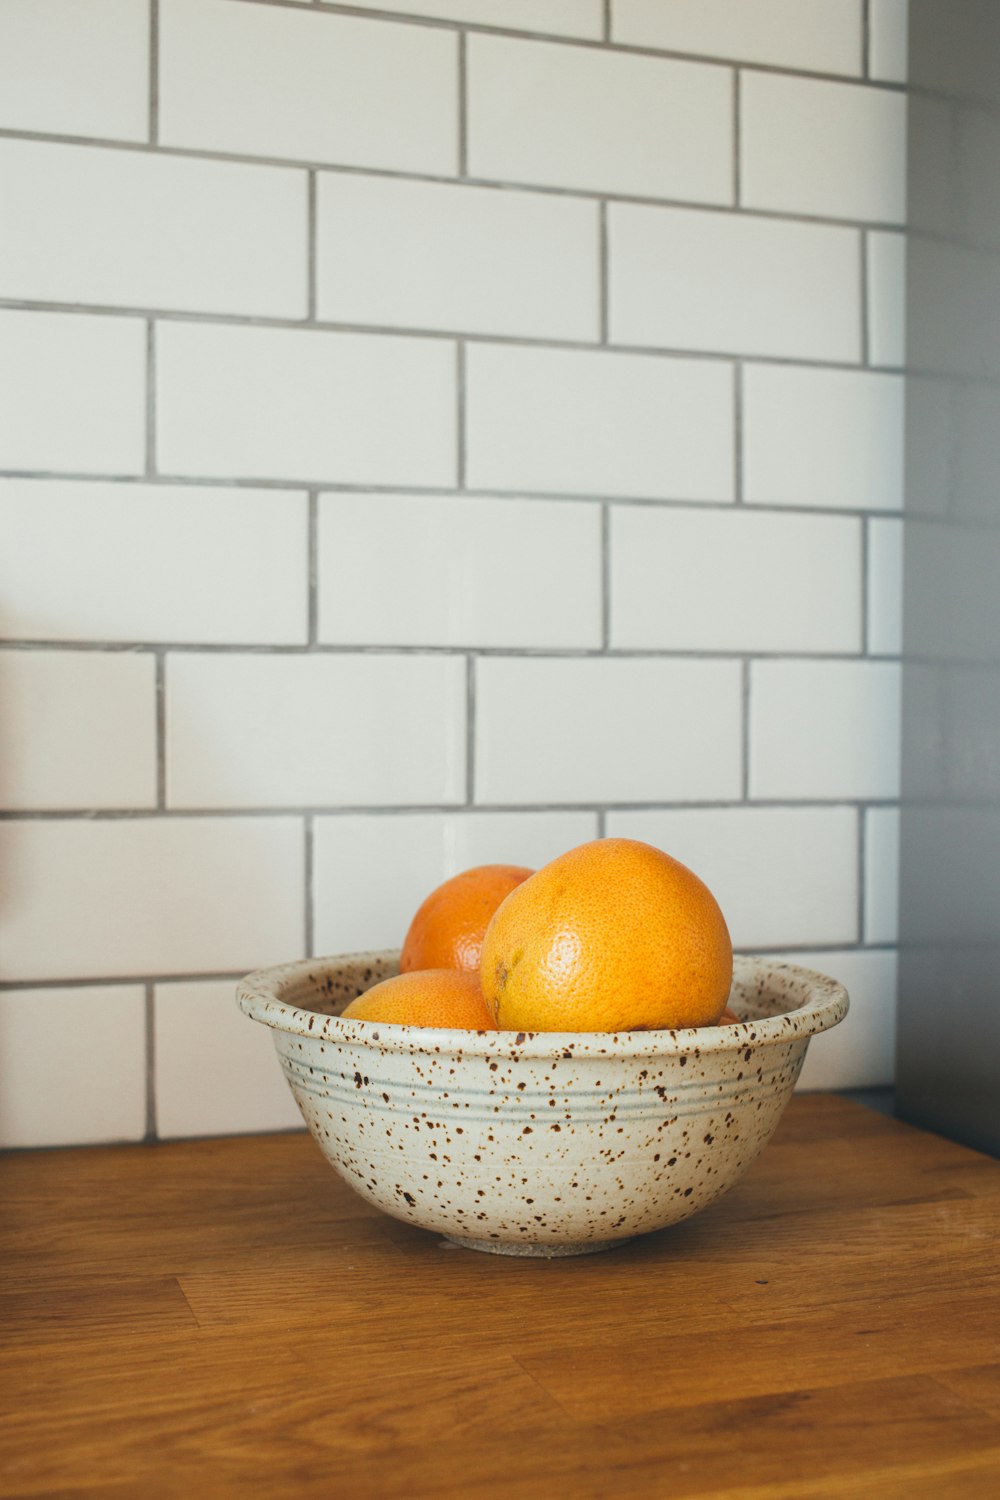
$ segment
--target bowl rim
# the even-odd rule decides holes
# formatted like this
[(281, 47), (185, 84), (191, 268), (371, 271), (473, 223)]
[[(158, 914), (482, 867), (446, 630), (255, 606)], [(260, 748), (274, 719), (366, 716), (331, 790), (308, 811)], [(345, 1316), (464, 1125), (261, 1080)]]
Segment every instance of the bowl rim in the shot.
[(279, 1032), (315, 1040), (366, 1046), (377, 1043), (379, 1050), (416, 1054), (460, 1054), (464, 1056), (549, 1059), (554, 1056), (605, 1057), (612, 1055), (632, 1058), (736, 1051), (750, 1042), (759, 1045), (808, 1038), (837, 1025), (847, 1013), (850, 1003), (844, 985), (830, 976), (786, 961), (760, 955), (734, 955), (734, 982), (763, 990), (784, 982), (784, 989), (800, 995), (798, 1006), (781, 1015), (711, 1027), (609, 1033), (589, 1032), (473, 1031), (346, 1019), (296, 1006), (282, 997), (306, 978), (320, 983), (345, 967), (398, 962), (399, 949), (352, 952), (305, 959), (253, 971), (242, 978), (236, 988), (237, 1003), (243, 1014)]

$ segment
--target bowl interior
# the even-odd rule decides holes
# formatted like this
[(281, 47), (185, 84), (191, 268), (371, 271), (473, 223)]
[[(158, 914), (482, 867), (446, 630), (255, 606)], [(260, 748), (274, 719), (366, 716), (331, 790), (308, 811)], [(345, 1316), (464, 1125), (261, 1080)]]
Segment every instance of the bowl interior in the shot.
[[(742, 1019), (739, 1025), (613, 1034), (587, 1033), (474, 1032), (422, 1027), (378, 1024), (379, 1047), (411, 1051), (445, 1047), (461, 1049), (465, 1054), (509, 1050), (514, 1043), (523, 1055), (545, 1056), (571, 1044), (577, 1053), (613, 1051), (635, 1056), (699, 1048), (725, 1050), (733, 1046), (811, 1036), (837, 1024), (849, 1008), (846, 991), (835, 979), (800, 966), (755, 956), (736, 955), (729, 1006)], [(254, 972), (241, 981), (236, 992), (241, 1009), (249, 1016), (275, 1029), (303, 1036), (374, 1041), (373, 1023), (341, 1019), (341, 1012), (356, 996), (399, 970), (399, 950), (379, 950), (310, 959)]]

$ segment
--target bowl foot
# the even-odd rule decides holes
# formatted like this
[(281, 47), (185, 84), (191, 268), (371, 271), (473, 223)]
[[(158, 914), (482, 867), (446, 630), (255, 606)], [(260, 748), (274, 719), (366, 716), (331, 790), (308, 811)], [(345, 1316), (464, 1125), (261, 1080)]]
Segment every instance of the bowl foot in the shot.
[(449, 1244), (460, 1248), (490, 1253), (530, 1258), (553, 1258), (591, 1254), (621, 1246), (629, 1242), (628, 1238), (561, 1243), (539, 1243), (533, 1244), (516, 1241), (487, 1240), (447, 1235), (445, 1239)]

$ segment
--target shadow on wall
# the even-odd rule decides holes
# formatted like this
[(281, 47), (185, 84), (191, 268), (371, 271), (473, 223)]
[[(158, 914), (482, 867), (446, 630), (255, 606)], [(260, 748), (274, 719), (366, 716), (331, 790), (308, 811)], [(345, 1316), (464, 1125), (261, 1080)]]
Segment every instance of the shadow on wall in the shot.
[(900, 926), (898, 1106), (903, 1117), (982, 1148), (1000, 1152), (1000, 675), (1000, 134), (1000, 8), (986, 0), (947, 4), (912, 0), (907, 323), (908, 340)]

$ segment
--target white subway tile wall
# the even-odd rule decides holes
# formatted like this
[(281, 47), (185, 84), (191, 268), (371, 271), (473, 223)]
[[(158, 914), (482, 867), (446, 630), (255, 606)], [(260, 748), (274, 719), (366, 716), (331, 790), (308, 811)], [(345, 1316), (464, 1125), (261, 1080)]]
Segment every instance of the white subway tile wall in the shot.
[(863, 0), (737, 0), (615, 0), (612, 9), (612, 37), (616, 42), (785, 68), (857, 76), (862, 72), (863, 56), (861, 14)]
[(613, 515), (610, 542), (611, 576), (611, 644), (621, 648), (783, 652), (856, 652), (860, 645), (862, 526), (856, 518), (754, 511), (744, 506), (732, 515), (721, 509), (631, 507), (618, 508)]
[(0, 296), (34, 301), (297, 318), (306, 313), (307, 173), (300, 171), (140, 151), (18, 139), (0, 139), (0, 202), (4, 207), (4, 234), (0, 246)]
[(468, 105), (468, 169), (472, 177), (722, 205), (733, 202), (733, 81), (729, 69), (628, 53), (622, 51), (472, 34), (467, 41)]
[(736, 212), (723, 213), (612, 202), (608, 208), (610, 333), (619, 343), (714, 352), (854, 363), (860, 358), (861, 328), (860, 242), (858, 229)]
[(477, 343), (466, 350), (465, 427), (468, 481), (472, 488), (659, 499), (730, 500), (735, 489), (734, 374), (729, 363), (655, 358), (643, 354)]
[(317, 208), (317, 303), (319, 317), (325, 321), (594, 342), (599, 335), (600, 217), (597, 202), (557, 195), (328, 172), (319, 174)]
[(796, 78), (778, 74), (748, 73), (744, 81), (741, 181), (746, 206), (843, 219), (900, 223), (905, 213), (905, 96), (872, 86)]
[(20, 651), (0, 648), (0, 763), (3, 769), (3, 805), (9, 810), (155, 808), (157, 789), (156, 708), (156, 662), (146, 653), (59, 650)]
[(6, 471), (101, 472), (135, 476), (144, 472), (146, 455), (146, 403), (145, 380), (147, 332), (142, 319), (101, 317), (38, 311), (0, 310), (0, 465)]
[(741, 674), (738, 661), (599, 656), (565, 659), (491, 656), (481, 658), (476, 668), (476, 729), (475, 790), (483, 801), (500, 804), (642, 803), (660, 801), (730, 800), (739, 797), (742, 765)]
[[(524, 648), (599, 648), (602, 641), (602, 543), (600, 507), (580, 502), (457, 496), (342, 492), (320, 495), (318, 515), (318, 639), (327, 644), (356, 645)], [(386, 549), (385, 537), (394, 537), (394, 547)]]
[[(904, 6), (892, 0), (412, 0), (292, 5), (271, 0), (6, 0), (0, 15), (0, 845), (6, 896), (0, 967), (0, 1145), (30, 1146), (297, 1127), (268, 1039), (235, 1011), (233, 983), (247, 969), (308, 954), (397, 945), (420, 898), (449, 873), (492, 859), (533, 865), (605, 833), (651, 839), (691, 863), (719, 892), (739, 947), (782, 953), (843, 977), (856, 1002), (849, 1023), (813, 1048), (803, 1079), (812, 1088), (885, 1083), (892, 1075), (902, 471)], [(39, 1039), (59, 1035), (59, 1109), (41, 1113), (28, 1082)], [(229, 1059), (229, 1082), (208, 1097), (194, 1040)]]
[(216, 1135), (299, 1128), (303, 1122), (275, 1057), (271, 1033), (263, 1027), (249, 1025), (233, 1002), (233, 983), (217, 981), (158, 983), (153, 989), (156, 1132), (162, 1138)]
[(756, 364), (745, 369), (744, 438), (746, 499), (753, 503), (899, 512), (903, 501), (903, 379), (900, 375)]
[(149, 6), (136, 0), (5, 0), (0, 10), (0, 128), (141, 142), (147, 139), (149, 108)]

